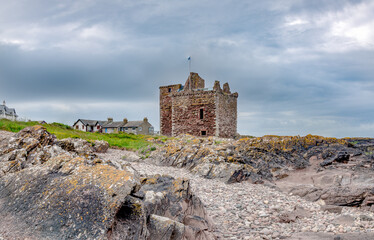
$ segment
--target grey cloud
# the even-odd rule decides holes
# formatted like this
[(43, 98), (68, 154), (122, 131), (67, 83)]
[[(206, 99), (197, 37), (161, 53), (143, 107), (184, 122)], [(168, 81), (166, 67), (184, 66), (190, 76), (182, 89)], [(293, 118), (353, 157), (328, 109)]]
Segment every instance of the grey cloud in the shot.
[[(374, 74), (372, 66), (374, 50), (361, 42), (355, 47), (339, 44), (340, 35), (330, 40), (330, 27), (336, 17), (341, 19), (344, 14), (338, 14), (356, 6), (366, 6), (367, 1), (346, 1), (337, 3), (322, 1), (291, 0), (278, 2), (270, 1), (193, 1), (164, 1), (72, 1), (66, 2), (36, 1), (31, 6), (25, 1), (4, 1), (0, 10), (0, 96), (17, 107), (19, 115), (50, 121), (59, 121), (71, 124), (77, 118), (105, 119), (108, 115), (120, 120), (124, 116), (137, 119), (147, 116), (158, 129), (158, 86), (184, 82), (188, 75), (187, 56), (192, 56), (192, 71), (198, 72), (206, 81), (207, 87), (212, 87), (214, 80), (229, 82), (232, 90), (239, 92), (239, 108), (238, 131), (243, 134), (259, 135), (270, 134), (292, 135), (312, 133), (333, 136), (374, 136), (373, 105), (374, 86), (372, 82)], [(286, 25), (287, 21), (295, 21), (299, 18), (308, 20), (309, 24)], [(320, 16), (327, 16), (323, 26), (317, 25)], [(374, 16), (365, 15), (364, 20)]]

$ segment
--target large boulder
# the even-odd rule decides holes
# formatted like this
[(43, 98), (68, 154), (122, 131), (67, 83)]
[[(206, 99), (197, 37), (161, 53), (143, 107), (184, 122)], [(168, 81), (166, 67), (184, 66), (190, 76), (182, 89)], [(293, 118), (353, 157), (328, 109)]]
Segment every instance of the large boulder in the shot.
[(124, 164), (89, 159), (91, 152), (86, 153), (77, 151), (77, 147), (66, 150), (70, 145), (61, 146), (61, 141), (55, 141), (55, 137), (47, 132), (43, 127), (38, 126), (25, 129), (11, 139), (8, 144), (1, 144), (0, 149), (2, 153), (0, 160), (1, 171), (0, 182), (0, 236), (9, 239), (163, 239), (215, 239), (211, 233), (212, 224), (199, 199), (191, 193), (188, 180), (182, 179), (175, 179), (165, 176), (152, 176), (141, 179), (134, 169)]
[(109, 147), (109, 143), (105, 141), (101, 140), (96, 140), (93, 147), (95, 152), (102, 153), (106, 153)]
[(87, 141), (82, 139), (74, 138), (68, 138), (64, 139), (56, 141), (56, 144), (65, 150), (74, 152), (82, 156), (88, 157), (95, 154), (93, 154), (95, 150), (90, 142)]

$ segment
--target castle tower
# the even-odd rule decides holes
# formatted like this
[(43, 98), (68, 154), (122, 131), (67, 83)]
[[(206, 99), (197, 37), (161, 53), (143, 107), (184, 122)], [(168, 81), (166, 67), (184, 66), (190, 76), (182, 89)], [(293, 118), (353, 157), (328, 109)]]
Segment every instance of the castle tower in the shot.
[(196, 136), (213, 136), (231, 138), (236, 135), (237, 127), (237, 103), (238, 93), (231, 93), (228, 83), (224, 83), (224, 90), (221, 89), (219, 81), (216, 81), (212, 90), (205, 89), (205, 81), (196, 73), (191, 72), (184, 86), (179, 84), (164, 86), (160, 86), (160, 128), (161, 134), (169, 136), (176, 136), (180, 134), (190, 134)]

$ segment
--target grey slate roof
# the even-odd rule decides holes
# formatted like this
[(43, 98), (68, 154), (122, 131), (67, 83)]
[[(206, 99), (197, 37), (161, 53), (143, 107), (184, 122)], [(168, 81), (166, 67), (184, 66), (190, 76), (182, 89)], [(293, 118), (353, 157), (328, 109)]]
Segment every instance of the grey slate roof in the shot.
[(125, 127), (138, 127), (144, 122), (142, 121), (129, 121), (128, 123), (123, 126)]
[(115, 122), (115, 121), (110, 122), (106, 121), (88, 120), (82, 119), (78, 119), (74, 125), (79, 121), (80, 121), (85, 125), (94, 126), (98, 123), (100, 125), (104, 128), (115, 128), (126, 127), (130, 128), (134, 127), (138, 127), (143, 124), (143, 121), (130, 121), (125, 124), (123, 121), (119, 121)]
[(105, 128), (111, 128), (128, 127), (130, 128), (135, 127), (139, 127), (142, 123), (143, 125), (143, 121), (130, 121), (127, 123), (125, 125), (123, 121), (119, 121), (121, 122), (106, 122), (100, 125)]
[(103, 128), (117, 128), (122, 127), (124, 126), (124, 122), (122, 121), (118, 122), (106, 122), (103, 124), (102, 125)]
[(0, 114), (3, 114), (5, 112), (6, 115), (9, 115), (18, 117), (14, 108), (8, 108), (8, 107), (4, 105), (0, 105)]
[(78, 119), (77, 123), (79, 121), (81, 121), (84, 125), (88, 126), (86, 125), (91, 126), (95, 126), (98, 121), (96, 120), (92, 120)]
[(106, 121), (98, 121), (98, 124), (102, 126), (103, 125), (108, 122)]

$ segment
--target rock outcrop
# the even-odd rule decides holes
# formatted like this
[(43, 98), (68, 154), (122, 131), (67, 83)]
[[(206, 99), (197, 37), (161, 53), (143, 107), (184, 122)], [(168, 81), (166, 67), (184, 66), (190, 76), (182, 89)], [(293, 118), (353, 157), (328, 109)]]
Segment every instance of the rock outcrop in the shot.
[(333, 138), (327, 138), (309, 135), (304, 137), (289, 137), (267, 136), (259, 138), (246, 138), (238, 140), (207, 138), (198, 138), (187, 135), (169, 141), (155, 152), (148, 161), (158, 164), (180, 167), (185, 167), (198, 174), (207, 178), (220, 178), (229, 183), (249, 180), (255, 183), (260, 183), (266, 180), (271, 180), (286, 177), (289, 170), (302, 169), (309, 165), (308, 155), (313, 153), (315, 147), (328, 146), (332, 144), (341, 145), (347, 145), (346, 141)]
[[(320, 200), (327, 205), (350, 206), (358, 206), (374, 210), (374, 179), (373, 175), (374, 165), (374, 139), (345, 139), (327, 138), (309, 135), (304, 137), (289, 137), (267, 136), (260, 138), (248, 138), (237, 140), (228, 140), (212, 138), (198, 138), (186, 135), (169, 141), (155, 152), (147, 161), (157, 164), (187, 168), (191, 171), (206, 178), (218, 178), (228, 183), (244, 181), (250, 181), (254, 183), (261, 183), (266, 180), (276, 182), (282, 190), (304, 197), (309, 200), (314, 201)], [(296, 173), (297, 177), (287, 177)]]
[(189, 181), (185, 179), (176, 179), (166, 176), (150, 176), (142, 179), (133, 168), (122, 163), (98, 159), (95, 155), (91, 145), (79, 140), (58, 140), (41, 126), (35, 126), (23, 130), (10, 139), (2, 139), (0, 143), (0, 236), (6, 239), (81, 239), (212, 239), (216, 238), (211, 234), (212, 223), (205, 211), (201, 202), (190, 190)]

